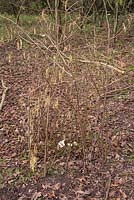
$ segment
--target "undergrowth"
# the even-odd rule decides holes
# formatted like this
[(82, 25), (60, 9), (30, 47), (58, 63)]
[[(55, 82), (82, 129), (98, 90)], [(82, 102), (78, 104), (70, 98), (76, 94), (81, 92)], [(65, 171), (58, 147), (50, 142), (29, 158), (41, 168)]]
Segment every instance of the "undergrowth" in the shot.
[[(100, 160), (102, 165), (106, 162), (111, 150), (111, 136), (108, 130), (107, 124), (110, 119), (110, 115), (107, 109), (109, 95), (127, 95), (127, 91), (124, 91), (121, 87), (122, 80), (126, 81), (129, 71), (134, 70), (132, 65), (126, 70), (121, 61), (118, 60), (117, 53), (112, 47), (116, 41), (112, 40), (113, 35), (107, 36), (107, 27), (103, 26), (102, 29), (93, 25), (86, 25), (81, 31), (79, 17), (76, 16), (73, 20), (68, 17), (66, 22), (63, 26), (63, 31), (62, 40), (57, 43), (56, 36), (56, 28), (54, 22), (46, 15), (42, 14), (41, 16), (21, 16), (20, 21), (20, 25), (12, 24), (6, 19), (1, 19), (0, 38), (5, 41), (6, 40), (10, 41), (17, 38), (16, 45), (18, 50), (23, 50), (25, 62), (29, 63), (30, 58), (34, 65), (32, 83), (29, 89), (28, 96), (28, 109), (26, 110), (27, 126), (28, 127), (26, 135), (29, 155), (30, 167), (34, 172), (43, 165), (45, 177), (47, 173), (65, 173), (65, 171), (70, 169), (70, 161), (81, 162), (81, 172), (84, 173), (88, 172), (88, 165), (96, 160)], [(124, 22), (117, 37), (124, 33), (124, 26), (127, 30), (127, 26)], [(32, 55), (29, 59), (27, 52), (32, 49)], [(27, 48), (23, 48), (23, 43), (28, 43)], [(43, 65), (39, 64), (40, 56), (43, 61)]]

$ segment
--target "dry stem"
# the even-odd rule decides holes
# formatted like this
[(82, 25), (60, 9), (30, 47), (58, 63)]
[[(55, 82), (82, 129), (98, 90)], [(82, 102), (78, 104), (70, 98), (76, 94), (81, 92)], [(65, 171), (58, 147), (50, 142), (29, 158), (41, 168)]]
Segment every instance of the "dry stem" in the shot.
[(3, 89), (4, 89), (2, 96), (1, 102), (0, 105), (0, 111), (1, 111), (3, 106), (6, 95), (6, 93), (8, 89), (9, 88), (5, 86), (3, 79), (1, 81)]

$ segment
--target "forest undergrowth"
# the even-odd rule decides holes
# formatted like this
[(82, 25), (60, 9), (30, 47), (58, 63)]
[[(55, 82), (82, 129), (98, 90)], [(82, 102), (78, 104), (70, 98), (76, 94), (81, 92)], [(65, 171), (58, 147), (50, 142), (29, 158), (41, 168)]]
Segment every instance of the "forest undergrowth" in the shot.
[[(12, 24), (13, 28), (8, 32), (9, 42), (1, 42), (0, 49), (0, 76), (1, 80), (0, 91), (0, 96), (2, 97), (0, 113), (0, 166), (1, 170), (0, 179), (0, 200), (13, 199), (13, 200), (34, 199), (87, 199), (94, 200), (109, 199), (114, 200), (125, 199), (132, 200), (134, 196), (132, 185), (134, 181), (134, 119), (133, 115), (134, 109), (134, 96), (133, 92), (134, 86), (133, 78), (134, 68), (134, 31), (131, 23), (125, 23), (126, 29), (122, 28), (115, 38), (107, 36), (107, 24), (102, 24), (100, 28), (93, 25), (90, 27), (86, 26), (81, 30), (77, 19), (71, 23), (65, 24), (63, 37), (60, 42), (55, 39), (55, 28), (46, 17), (42, 16), (41, 20), (33, 27), (33, 33), (25, 31), (20, 25)], [(38, 24), (40, 25), (40, 34), (38, 30)], [(45, 33), (42, 32), (45, 25)]]

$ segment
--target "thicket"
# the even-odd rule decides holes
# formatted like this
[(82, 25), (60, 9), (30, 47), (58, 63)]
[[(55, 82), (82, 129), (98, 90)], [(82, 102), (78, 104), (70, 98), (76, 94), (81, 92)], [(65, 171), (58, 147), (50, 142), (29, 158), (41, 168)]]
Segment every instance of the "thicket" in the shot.
[[(54, 163), (57, 158), (62, 156), (65, 164), (64, 156), (67, 160), (66, 167), (67, 168), (71, 156), (83, 160), (83, 171), (86, 171), (86, 165), (93, 160), (100, 157), (105, 163), (110, 151), (110, 138), (107, 125), (110, 117), (107, 112), (107, 94), (116, 93), (120, 92), (120, 80), (122, 80), (124, 75), (124, 69), (120, 69), (110, 53), (111, 42), (113, 44), (119, 34), (130, 29), (133, 17), (128, 15), (125, 16), (121, 15), (133, 10), (133, 1), (114, 0), (101, 0), (66, 1), (57, 0), (51, 1), (26, 1), (2, 0), (0, 4), (2, 13), (7, 13), (15, 16), (16, 22), (6, 16), (1, 15), (4, 19), (11, 23), (13, 27), (8, 26), (7, 30), (10, 36), (10, 39), (15, 38), (18, 50), (22, 49), (24, 44), (27, 43), (32, 46), (34, 64), (36, 67), (36, 72), (33, 76), (32, 84), (28, 96), (27, 123), (28, 129), (26, 135), (28, 139), (28, 145), (30, 164), (31, 169), (34, 171), (38, 160), (38, 154), (41, 150), (44, 154), (44, 174), (46, 177), (47, 169), (47, 165)], [(28, 31), (23, 29), (19, 20), (20, 14), (37, 14), (36, 23), (28, 27)], [(100, 38), (99, 31), (93, 22), (105, 22), (105, 29), (104, 38)], [(100, 40), (104, 40), (103, 49), (105, 43), (106, 51), (101, 54), (98, 48), (101, 47)], [(29, 65), (30, 59), (24, 50), (24, 59)], [(38, 59), (43, 54), (43, 66), (38, 65)], [(120, 15), (124, 17), (123, 20), (119, 20)], [(87, 26), (88, 22), (91, 26)]]

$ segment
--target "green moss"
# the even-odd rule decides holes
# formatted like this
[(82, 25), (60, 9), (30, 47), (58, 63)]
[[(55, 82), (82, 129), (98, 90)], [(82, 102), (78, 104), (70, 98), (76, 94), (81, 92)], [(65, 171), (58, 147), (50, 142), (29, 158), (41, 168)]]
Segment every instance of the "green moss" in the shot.
[(134, 71), (134, 66), (128, 66), (127, 69), (127, 71)]

